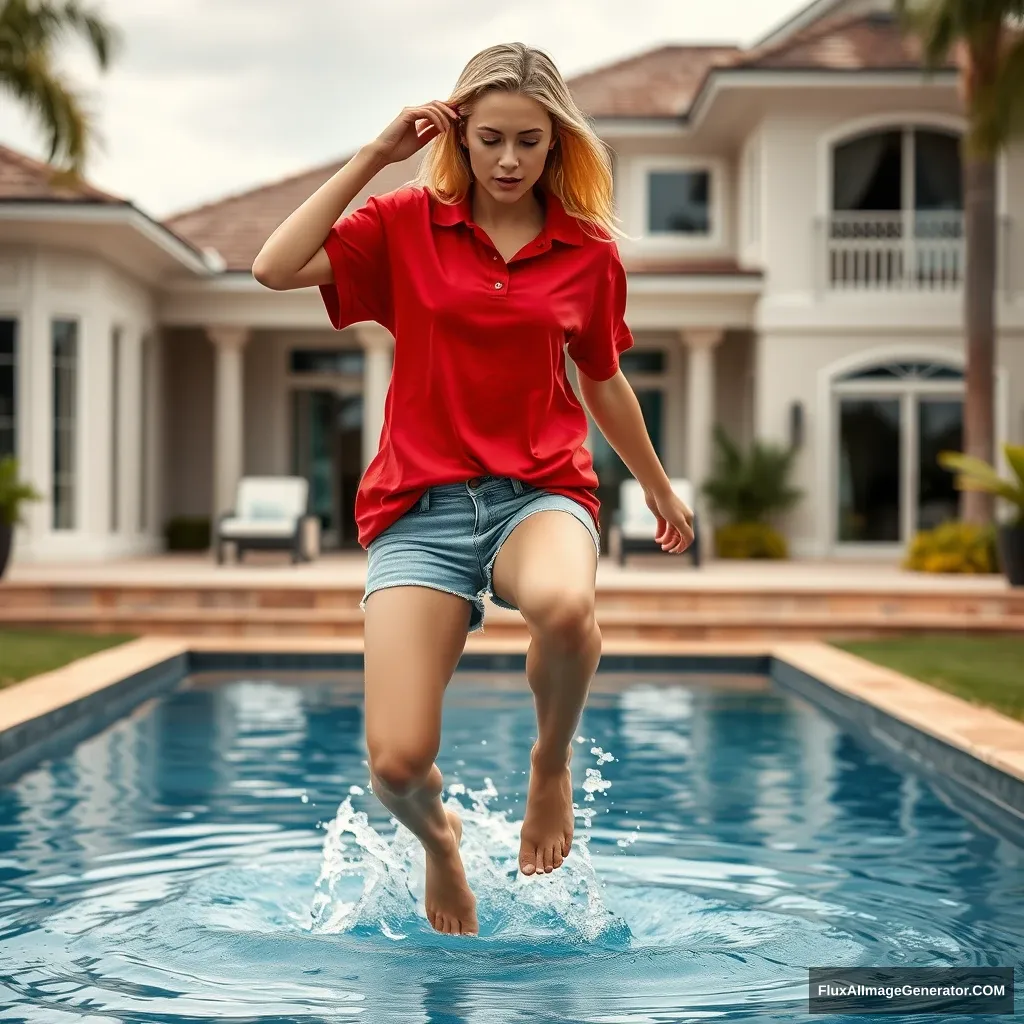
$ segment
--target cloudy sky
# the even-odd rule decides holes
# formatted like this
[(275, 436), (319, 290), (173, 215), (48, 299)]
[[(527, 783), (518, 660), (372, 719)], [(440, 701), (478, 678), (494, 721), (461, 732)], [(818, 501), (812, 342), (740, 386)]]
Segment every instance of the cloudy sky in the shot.
[[(464, 0), (373, 0), (363, 7), (352, 0), (91, 0), (123, 32), (124, 47), (111, 72), (99, 78), (80, 49), (69, 48), (60, 63), (95, 113), (100, 140), (86, 173), (95, 185), (130, 199), (158, 218), (343, 156), (377, 135), (405, 105), (447, 96), (465, 62), (477, 51), (498, 41), (521, 41), (547, 50), (567, 77), (670, 42), (751, 42), (806, 3), (801, 0), (519, 0), (505, 4), (468, 3)], [(0, 95), (0, 142), (39, 158), (45, 157), (41, 134), (5, 93)]]

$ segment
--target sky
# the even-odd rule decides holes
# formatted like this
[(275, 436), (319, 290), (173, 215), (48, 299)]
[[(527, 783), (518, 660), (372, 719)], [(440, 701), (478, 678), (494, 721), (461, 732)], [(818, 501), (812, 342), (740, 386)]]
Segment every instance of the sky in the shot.
[[(447, 97), (465, 63), (476, 52), (497, 42), (520, 41), (547, 50), (566, 78), (669, 43), (725, 43), (748, 45), (806, 4), (803, 0), (518, 0), (504, 4), (443, 0), (373, 0), (364, 6), (352, 0), (86, 0), (122, 30), (122, 52), (106, 74), (99, 75), (83, 46), (69, 45), (59, 55), (59, 67), (91, 110), (98, 140), (86, 168), (86, 179), (159, 218), (344, 157), (375, 137), (405, 106)], [(0, 142), (42, 160), (46, 156), (43, 134), (9, 96), (0, 92)]]

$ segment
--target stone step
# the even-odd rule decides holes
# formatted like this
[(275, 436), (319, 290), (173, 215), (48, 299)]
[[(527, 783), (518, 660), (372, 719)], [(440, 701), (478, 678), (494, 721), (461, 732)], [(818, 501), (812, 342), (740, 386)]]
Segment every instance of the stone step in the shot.
[[(867, 590), (795, 588), (751, 589), (615, 588), (597, 590), (597, 611), (649, 616), (660, 612), (732, 614), (817, 613), (942, 614), (972, 617), (1024, 616), (1024, 591), (932, 592), (915, 590)], [(0, 612), (26, 613), (30, 610), (77, 609), (100, 615), (179, 609), (199, 614), (218, 609), (252, 612), (290, 609), (303, 612), (357, 610), (363, 587), (184, 586), (176, 585), (154, 586), (129, 585), (5, 583), (0, 586)]]
[[(867, 636), (938, 632), (1024, 633), (1024, 615), (989, 614), (966, 617), (962, 613), (850, 611), (777, 607), (770, 612), (728, 611), (645, 611), (601, 609), (597, 617), (606, 638), (673, 639), (729, 638), (768, 639), (832, 636)], [(62, 628), (92, 632), (167, 635), (363, 636), (364, 613), (357, 608), (322, 609), (288, 608), (206, 608), (52, 607), (0, 608), (0, 625), (9, 628)], [(520, 614), (488, 605), (485, 620), (486, 636), (526, 637), (526, 624)]]

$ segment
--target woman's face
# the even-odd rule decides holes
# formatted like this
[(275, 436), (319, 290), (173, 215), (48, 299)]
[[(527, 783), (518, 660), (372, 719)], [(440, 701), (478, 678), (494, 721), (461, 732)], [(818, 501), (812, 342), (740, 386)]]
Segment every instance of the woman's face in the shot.
[[(530, 190), (542, 174), (549, 150), (554, 147), (553, 123), (545, 108), (535, 100), (524, 95), (492, 90), (481, 97), (465, 122), (463, 131), (473, 174), (477, 182), (499, 202), (514, 203)], [(504, 185), (501, 179), (517, 179)]]

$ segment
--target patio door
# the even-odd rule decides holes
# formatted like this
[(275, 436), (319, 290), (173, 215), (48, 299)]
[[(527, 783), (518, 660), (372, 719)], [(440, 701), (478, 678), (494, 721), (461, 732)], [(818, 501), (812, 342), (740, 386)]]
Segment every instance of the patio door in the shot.
[[(668, 382), (665, 352), (660, 349), (632, 349), (621, 354), (620, 365), (636, 394), (647, 430), (660, 460), (666, 464), (667, 406), (666, 394)], [(601, 553), (608, 554), (609, 530), (619, 505), (619, 488), (621, 483), (631, 477), (629, 470), (603, 436), (597, 426), (592, 422), (588, 442), (593, 458), (594, 470), (599, 480), (597, 492), (600, 503)]]
[(321, 521), (322, 547), (330, 549), (353, 547), (357, 542), (354, 514), (355, 496), (362, 473), (362, 432), (363, 410), (362, 394), (347, 389), (297, 388), (291, 391), (292, 453), (292, 473), (307, 478), (310, 486), (309, 508)]
[(959, 499), (953, 476), (938, 465), (937, 456), (943, 450), (961, 450), (963, 427), (963, 387), (959, 369), (927, 367), (921, 364), (893, 364), (902, 371), (902, 377), (857, 375), (834, 385), (835, 485), (835, 542), (844, 547), (903, 547), (916, 532), (958, 517)]

